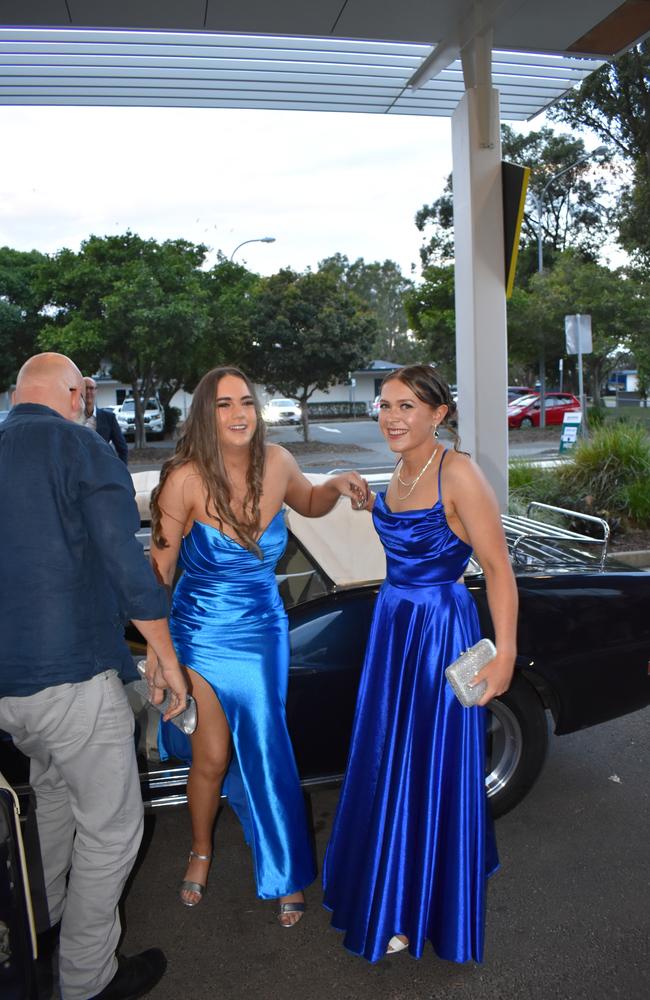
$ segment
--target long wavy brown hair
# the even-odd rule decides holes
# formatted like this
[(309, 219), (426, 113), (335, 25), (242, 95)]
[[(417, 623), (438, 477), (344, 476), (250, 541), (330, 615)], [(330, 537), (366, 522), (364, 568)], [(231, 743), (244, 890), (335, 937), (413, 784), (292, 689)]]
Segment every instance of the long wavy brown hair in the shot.
[(445, 418), (441, 421), (439, 426), (447, 428), (452, 435), (454, 442), (454, 450), (460, 451), (460, 438), (457, 432), (457, 408), (448, 385), (436, 369), (428, 365), (409, 365), (401, 368), (390, 374), (383, 380), (381, 388), (390, 381), (397, 379), (406, 385), (420, 401), (435, 409), (445, 404), (448, 408)]
[[(151, 494), (152, 542), (158, 548), (167, 548), (168, 543), (162, 532), (159, 498), (168, 477), (172, 471), (190, 462), (195, 467), (202, 480), (206, 493), (206, 516), (218, 521), (221, 527), (228, 525), (243, 545), (259, 556), (261, 551), (256, 541), (260, 531), (260, 508), (265, 462), (265, 429), (258, 400), (250, 379), (236, 367), (225, 366), (213, 369), (203, 376), (194, 393), (190, 410), (173, 456), (163, 464), (159, 482)], [(257, 419), (257, 426), (250, 443), (250, 459), (246, 477), (247, 491), (243, 503), (244, 520), (238, 519), (233, 512), (231, 505), (232, 496), (228, 474), (224, 462), (215, 410), (219, 381), (228, 375), (243, 379), (253, 400)]]

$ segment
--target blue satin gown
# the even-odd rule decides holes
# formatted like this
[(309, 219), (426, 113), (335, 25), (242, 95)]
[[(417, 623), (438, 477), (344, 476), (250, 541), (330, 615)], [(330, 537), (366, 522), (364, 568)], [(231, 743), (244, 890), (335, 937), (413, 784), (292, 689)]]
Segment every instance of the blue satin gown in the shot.
[[(174, 592), (169, 625), (179, 661), (198, 672), (211, 684), (227, 718), (233, 740), (233, 759), (223, 788), (242, 823), (247, 841), (252, 847), (258, 896), (274, 899), (301, 890), (315, 879), (315, 868), (298, 774), (286, 723), (285, 706), (288, 679), (289, 647), (287, 617), (277, 587), (274, 569), (286, 546), (287, 532), (282, 511), (277, 513), (258, 540), (263, 560), (215, 527), (196, 521), (180, 546), (180, 561), (185, 571)], [(162, 759), (172, 756), (191, 762), (191, 741), (171, 723), (162, 723), (158, 742)]]
[(411, 954), (419, 958), (428, 939), (440, 957), (458, 962), (483, 959), (486, 879), (499, 865), (484, 783), (485, 708), (462, 708), (444, 677), (444, 668), (480, 637), (477, 609), (464, 584), (456, 583), (467, 567), (472, 549), (449, 529), (441, 499), (439, 470), (438, 500), (432, 508), (391, 513), (383, 493), (377, 496), (372, 516), (387, 556), (387, 577), (378, 594), (360, 685), (348, 765), (324, 865), (324, 905), (332, 911), (332, 925), (345, 933), (344, 946), (374, 963), (383, 956), (393, 934), (407, 935)]

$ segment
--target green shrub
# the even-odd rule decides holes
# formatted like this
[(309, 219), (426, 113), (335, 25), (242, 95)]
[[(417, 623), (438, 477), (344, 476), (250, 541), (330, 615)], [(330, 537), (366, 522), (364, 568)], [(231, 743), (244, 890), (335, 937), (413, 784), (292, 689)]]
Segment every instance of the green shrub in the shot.
[[(546, 469), (523, 462), (512, 462), (509, 469), (510, 512), (514, 514), (525, 513), (528, 503), (533, 500), (606, 518), (613, 533), (627, 524), (631, 527), (644, 527), (650, 524), (650, 441), (644, 427), (619, 422), (598, 428), (590, 438), (580, 440), (567, 463), (556, 469)], [(586, 530), (584, 525), (575, 525), (579, 531)]]
[(624, 492), (625, 499), (629, 520), (639, 527), (646, 527), (650, 526), (650, 476), (646, 476), (627, 486)]
[(534, 500), (559, 506), (565, 506), (556, 470), (544, 468), (524, 462), (512, 462), (509, 467), (509, 509), (511, 513), (516, 514), (524, 513), (528, 503)]
[(593, 406), (587, 408), (587, 422), (590, 429), (595, 431), (604, 425), (606, 417), (606, 410), (604, 406)]
[(178, 424), (181, 417), (181, 410), (177, 407), (166, 404), (164, 408), (165, 422), (164, 429), (167, 434), (172, 434)]
[(333, 402), (329, 401), (322, 401), (320, 402), (308, 402), (307, 407), (309, 419), (326, 419), (330, 418), (334, 419), (352, 417), (368, 417), (368, 403), (361, 401), (350, 402), (344, 401)]
[(650, 477), (650, 441), (642, 428), (620, 423), (603, 426), (588, 439), (580, 441), (573, 452), (571, 461), (558, 470), (558, 478), (563, 490), (573, 498), (577, 509), (604, 517), (613, 524), (617, 519), (635, 521), (634, 509), (640, 509), (639, 499), (632, 505), (630, 489), (640, 481)]

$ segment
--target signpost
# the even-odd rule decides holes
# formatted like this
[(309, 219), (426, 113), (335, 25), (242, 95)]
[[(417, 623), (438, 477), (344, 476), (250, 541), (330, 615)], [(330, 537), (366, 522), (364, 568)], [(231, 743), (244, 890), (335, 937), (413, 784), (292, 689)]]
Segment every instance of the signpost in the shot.
[(582, 354), (592, 353), (592, 339), (591, 316), (586, 314), (565, 315), (565, 330), (566, 350), (567, 354), (578, 354), (578, 362), (579, 394), (582, 418), (582, 433), (587, 436), (586, 413), (586, 408), (584, 391)]

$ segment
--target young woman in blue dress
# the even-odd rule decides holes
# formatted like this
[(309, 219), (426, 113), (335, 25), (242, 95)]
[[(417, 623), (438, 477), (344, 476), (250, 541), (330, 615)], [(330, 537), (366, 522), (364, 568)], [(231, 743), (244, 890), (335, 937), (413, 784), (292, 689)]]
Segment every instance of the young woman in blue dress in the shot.
[[(408, 947), (419, 958), (428, 939), (440, 957), (459, 962), (483, 959), (486, 879), (499, 866), (484, 784), (486, 703), (509, 687), (515, 660), (517, 594), (495, 495), (476, 464), (465, 453), (446, 449), (438, 442), (438, 427), (447, 425), (456, 409), (448, 387), (431, 366), (409, 366), (387, 377), (381, 389), (379, 426), (399, 460), (385, 494), (370, 494), (367, 504), (386, 553), (387, 574), (377, 599), (359, 690), (348, 765), (324, 866), (325, 905), (332, 911), (332, 925), (345, 933), (344, 946), (372, 961)], [(473, 550), (483, 568), (497, 651), (496, 658), (476, 676), (488, 684), (478, 707), (462, 708), (444, 676), (445, 667), (480, 638), (477, 610), (462, 578)]]
[[(174, 456), (163, 465), (159, 484), (152, 496), (152, 560), (159, 579), (171, 589), (178, 561), (185, 570), (174, 591), (169, 624), (180, 662), (186, 665), (190, 689), (197, 702), (198, 724), (189, 746), (179, 730), (164, 725), (161, 731), (161, 753), (192, 759), (187, 786), (193, 843), (180, 893), (184, 905), (195, 906), (204, 893), (212, 852), (212, 835), (224, 776), (229, 800), (238, 813), (252, 849), (258, 896), (280, 899), (279, 923), (291, 927), (304, 912), (303, 889), (314, 880), (315, 870), (296, 766), (284, 716), (289, 660), (287, 618), (276, 585), (275, 567), (286, 546), (287, 534), (282, 511), (285, 503), (304, 516), (322, 516), (345, 494), (358, 504), (367, 500), (367, 484), (355, 472), (333, 477), (322, 485), (313, 485), (303, 476), (291, 454), (280, 446), (265, 443), (263, 422), (252, 383), (236, 368), (218, 368), (205, 375), (195, 390), (191, 410)], [(148, 658), (147, 675), (156, 683), (156, 663)]]

